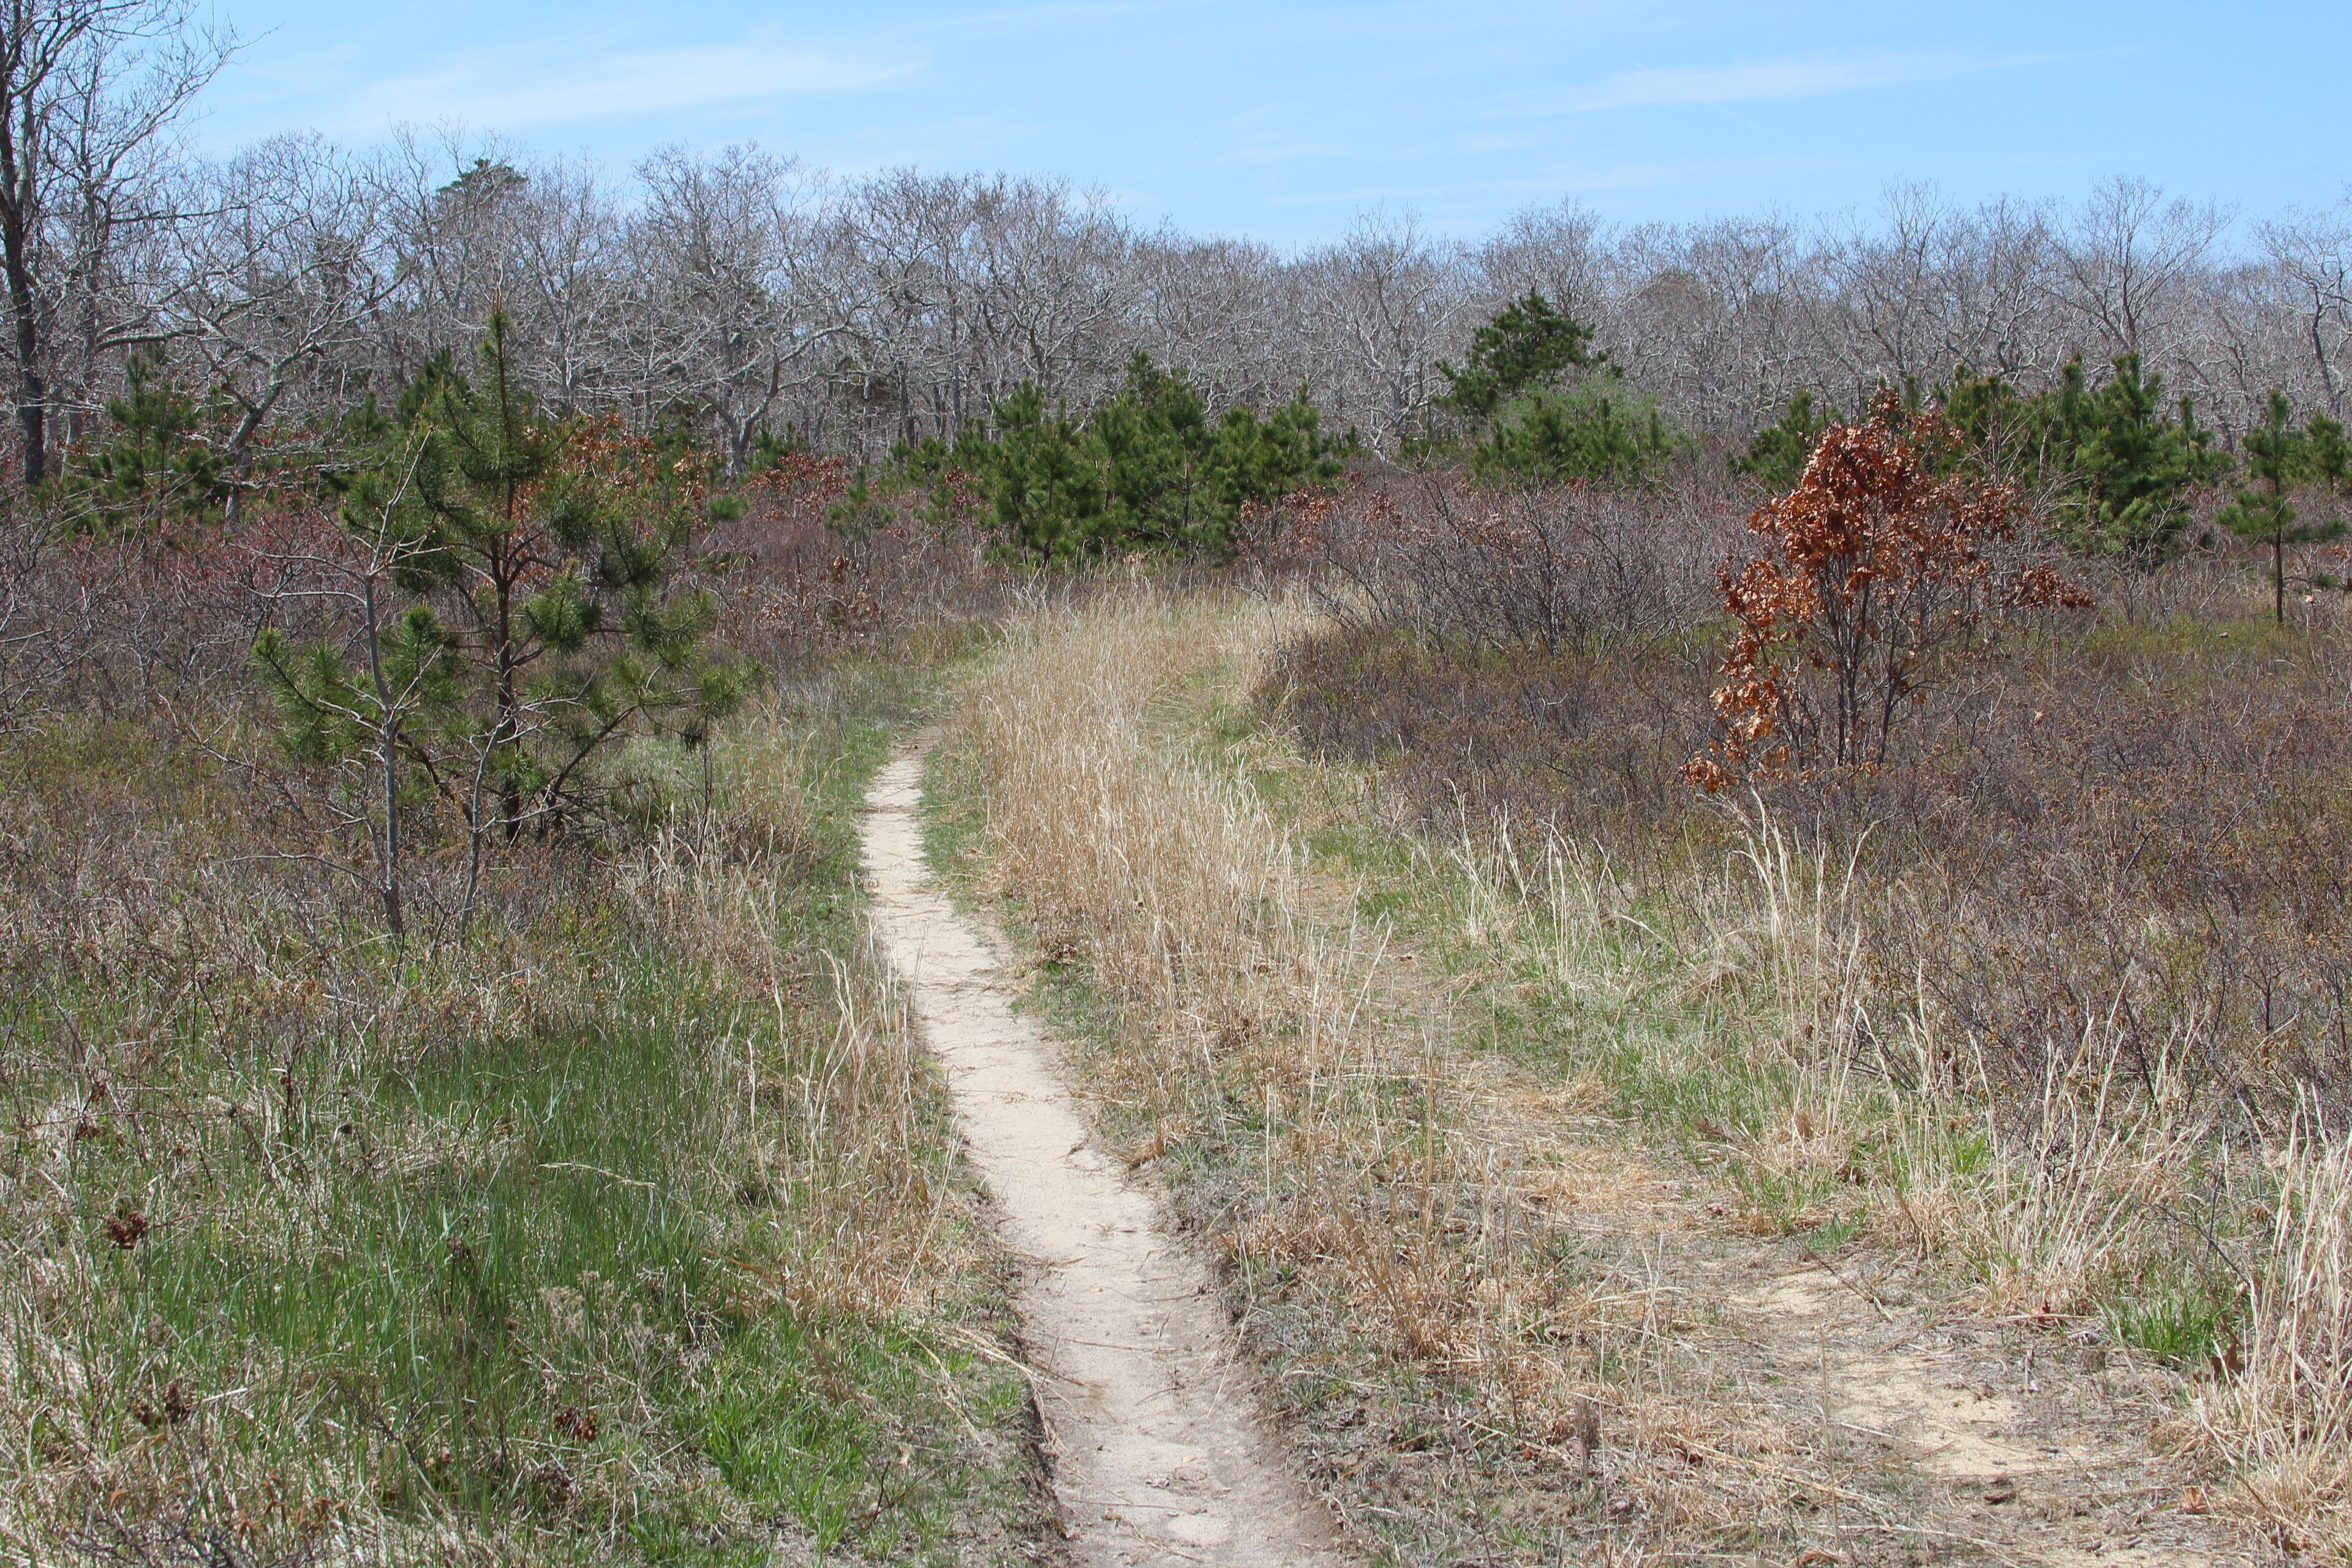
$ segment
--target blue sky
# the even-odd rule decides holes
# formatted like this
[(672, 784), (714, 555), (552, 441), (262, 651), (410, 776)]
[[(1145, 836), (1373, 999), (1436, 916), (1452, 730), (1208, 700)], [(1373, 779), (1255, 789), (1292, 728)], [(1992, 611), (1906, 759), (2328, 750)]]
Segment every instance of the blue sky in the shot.
[(687, 0), (660, 5), (451, 0), (356, 7), (284, 0), (219, 0), (248, 47), (207, 97), (197, 137), (217, 150), (280, 130), (318, 129), (352, 143), (376, 142), (398, 122), (499, 132), (532, 153), (583, 153), (620, 172), (656, 144), (751, 141), (831, 169), (1007, 170), (1104, 187), (1139, 219), (1297, 245), (1335, 236), (1365, 208), (1414, 209), (1433, 230), (1475, 237), (1516, 208), (1570, 196), (1625, 223), (1774, 208), (1798, 214), (1872, 205), (1890, 182), (1931, 181), (1950, 196), (2076, 196), (2100, 176), (2128, 173), (2256, 215), (2335, 201), (2352, 176), (2343, 73), (2352, 55), (2352, 4), (2252, 0), (2226, 5), (2095, 0), (1835, 3), (1331, 5), (1297, 0), (1071, 0), (1012, 6), (892, 0), (824, 5)]

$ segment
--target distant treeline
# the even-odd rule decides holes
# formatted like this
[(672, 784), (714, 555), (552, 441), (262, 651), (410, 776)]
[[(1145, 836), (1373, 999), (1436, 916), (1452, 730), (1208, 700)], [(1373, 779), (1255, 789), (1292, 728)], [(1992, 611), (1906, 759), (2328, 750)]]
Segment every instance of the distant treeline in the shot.
[[(62, 447), (102, 440), (110, 400), (175, 395), (210, 482), (235, 495), (276, 466), (308, 462), (371, 393), (387, 401), (440, 353), (469, 354), (495, 305), (509, 319), (519, 372), (545, 410), (619, 416), (636, 433), (693, 443), (740, 473), (762, 443), (803, 445), (867, 461), (930, 441), (952, 447), (1028, 386), (1039, 413), (1084, 418), (1118, 395), (1139, 353), (1195, 390), (1213, 426), (1229, 407), (1312, 407), (1323, 431), (1389, 456), (1448, 433), (1444, 365), (1464, 363), (1474, 331), (1532, 291), (1585, 328), (1623, 388), (1607, 395), (1636, 448), (1657, 434), (1738, 445), (1782, 416), (1793, 396), (1859, 410), (1878, 385), (1933, 385), (1965, 367), (2029, 396), (2055, 388), (2077, 360), (2099, 381), (2123, 354), (2194, 407), (2228, 452), (2281, 388), (2296, 414), (2341, 416), (2352, 354), (2352, 205), (2229, 229), (2227, 214), (2128, 179), (2106, 182), (2073, 205), (1953, 204), (1922, 189), (1894, 190), (1873, 214), (1612, 227), (1570, 202), (1528, 210), (1475, 244), (1439, 238), (1398, 214), (1369, 214), (1335, 242), (1296, 251), (1139, 226), (1099, 195), (1009, 175), (893, 174), (837, 179), (757, 148), (656, 152), (623, 177), (481, 145), (409, 138), (364, 151), (292, 134), (212, 162), (171, 141), (173, 124), (229, 57), (178, 5), (42, 0), (26, 48), (0, 62), (0, 100), (44, 126), (2, 208), (13, 397), (26, 472), (58, 469)], [(65, 29), (84, 10), (106, 26)]]

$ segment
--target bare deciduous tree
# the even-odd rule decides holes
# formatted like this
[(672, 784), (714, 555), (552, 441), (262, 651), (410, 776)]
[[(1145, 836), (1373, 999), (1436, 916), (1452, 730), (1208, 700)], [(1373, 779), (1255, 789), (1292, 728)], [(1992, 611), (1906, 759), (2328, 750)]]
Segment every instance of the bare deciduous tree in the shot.
[(1360, 426), (1376, 450), (1393, 451), (1425, 420), (1433, 402), (1447, 389), (1436, 364), (1468, 334), (1457, 330), (1467, 300), (1466, 269), (1457, 250), (1427, 238), (1414, 216), (1375, 213), (1362, 217), (1341, 241), (1304, 258), (1303, 316), (1316, 355), (1306, 381), (1318, 388), (1339, 420)]
[(2101, 183), (2075, 213), (2063, 237), (2053, 288), (2095, 340), (2077, 345), (2087, 354), (2135, 353), (2156, 364), (2186, 310), (2184, 288), (2205, 265), (2228, 216), (2218, 205), (2166, 199), (2161, 190), (2141, 178), (2118, 178)]
[(2307, 346), (2315, 402), (2333, 416), (2343, 416), (2347, 374), (2352, 375), (2352, 197), (2325, 215), (2292, 215), (2263, 226), (2261, 232), (2268, 259), (2283, 281), (2301, 348)]
[[(209, 387), (235, 410), (225, 441), (233, 520), (252, 470), (254, 440), (301, 381), (365, 342), (399, 280), (370, 182), (362, 169), (317, 138), (281, 137), (262, 143), (215, 171), (200, 217), (185, 226), (186, 268), (163, 298), (161, 321), (202, 361)], [(324, 404), (331, 408), (346, 404), (353, 390), (348, 377), (331, 375)]]
[(235, 45), (227, 32), (194, 26), (190, 0), (0, 0), (0, 266), (7, 293), (16, 412), (26, 482), (38, 482), (47, 470), (55, 335), (61, 321), (79, 321), (90, 358), (126, 342), (102, 308), (114, 279), (115, 249), (126, 228), (159, 224), (170, 215), (158, 207), (159, 139), (226, 62)]
[(704, 415), (715, 427), (730, 475), (740, 475), (753, 437), (768, 420), (785, 387), (793, 352), (790, 275), (799, 193), (795, 163), (739, 145), (706, 159), (672, 147), (656, 153), (638, 170), (646, 202), (632, 227), (632, 254), (647, 288), (648, 326), (685, 413)]

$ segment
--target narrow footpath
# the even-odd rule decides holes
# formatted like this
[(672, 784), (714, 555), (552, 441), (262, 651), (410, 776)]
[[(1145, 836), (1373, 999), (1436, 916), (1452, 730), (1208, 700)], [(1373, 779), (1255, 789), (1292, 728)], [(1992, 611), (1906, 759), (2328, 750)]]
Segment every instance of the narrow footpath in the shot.
[(877, 926), (926, 1043), (944, 1066), (963, 1138), (999, 1212), (1005, 1240), (1029, 1261), (1018, 1308), (1073, 1559), (1082, 1568), (1211, 1563), (1224, 1568), (1338, 1568), (1334, 1529), (1321, 1506), (1309, 1498), (1259, 1416), (1245, 1370), (1236, 1365), (1206, 1267), (1162, 1225), (1158, 1204), (1097, 1144), (1043, 1030), (1013, 1008), (1021, 984), (980, 922), (958, 914), (924, 860), (919, 818), (920, 757), (903, 753), (882, 770), (870, 792), (863, 847)]

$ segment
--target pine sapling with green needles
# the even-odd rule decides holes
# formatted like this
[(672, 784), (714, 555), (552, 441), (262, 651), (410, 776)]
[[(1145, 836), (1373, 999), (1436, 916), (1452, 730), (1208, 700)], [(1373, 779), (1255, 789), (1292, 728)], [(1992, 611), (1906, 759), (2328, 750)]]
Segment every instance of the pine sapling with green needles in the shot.
[(2309, 468), (2313, 444), (2310, 433), (2294, 428), (2290, 401), (2283, 391), (2273, 389), (2267, 397), (2263, 421), (2245, 434), (2244, 477), (2252, 482), (2237, 487), (2232, 503), (2218, 514), (2218, 520), (2237, 536), (2269, 547), (2275, 623), (2283, 626), (2285, 580), (2284, 551), (2290, 545), (2321, 542), (2343, 535), (2346, 524), (2339, 519), (2304, 522), (2285, 494), (2289, 481), (2302, 478)]
[(619, 738), (648, 733), (697, 748), (747, 689), (752, 670), (708, 648), (716, 605), (706, 592), (676, 586), (707, 505), (701, 465), (692, 458), (667, 458), (611, 420), (545, 419), (516, 381), (505, 317), (491, 316), (471, 380), (440, 361), (403, 394), (401, 421), (336, 482), (342, 490), (343, 555), (323, 569), (355, 617), (356, 636), (300, 649), (268, 632), (255, 654), (281, 712), (281, 742), (295, 759), (346, 772), (365, 753), (379, 774), (373, 834), (388, 923), (397, 930), (397, 816), (404, 798), (436, 803), (463, 824), (468, 847), (459, 926), (469, 920), (490, 848), (530, 828), (544, 836), (588, 819), (607, 803), (596, 760)]

